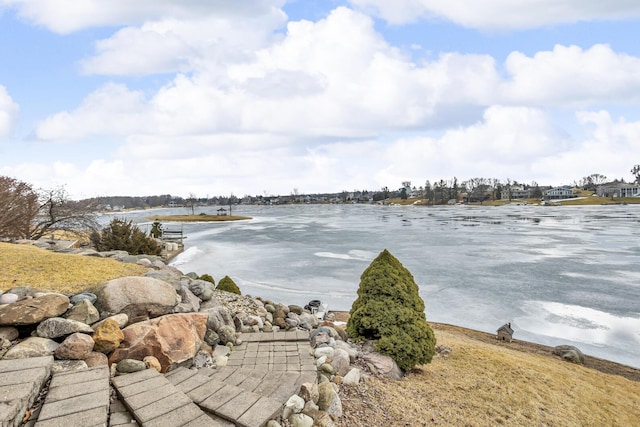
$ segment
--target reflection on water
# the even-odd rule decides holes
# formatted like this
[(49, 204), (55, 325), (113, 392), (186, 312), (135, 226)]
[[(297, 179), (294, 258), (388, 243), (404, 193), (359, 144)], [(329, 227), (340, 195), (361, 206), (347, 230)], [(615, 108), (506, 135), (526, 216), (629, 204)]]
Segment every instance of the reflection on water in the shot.
[[(573, 343), (587, 353), (640, 367), (640, 281), (638, 265), (640, 253), (639, 229), (640, 206), (540, 207), (536, 206), (471, 207), (463, 206), (431, 207), (406, 207), (355, 205), (313, 205), (309, 206), (238, 206), (233, 213), (254, 217), (250, 222), (184, 224), (187, 251), (174, 261), (181, 270), (212, 274), (216, 279), (229, 274), (245, 293), (284, 302), (304, 305), (311, 299), (326, 300), (332, 309), (348, 310), (356, 296), (360, 275), (378, 253), (387, 248), (412, 272), (425, 302), (428, 319), (492, 332), (509, 320), (515, 327), (517, 338), (552, 345)], [(141, 222), (146, 212), (130, 215)]]

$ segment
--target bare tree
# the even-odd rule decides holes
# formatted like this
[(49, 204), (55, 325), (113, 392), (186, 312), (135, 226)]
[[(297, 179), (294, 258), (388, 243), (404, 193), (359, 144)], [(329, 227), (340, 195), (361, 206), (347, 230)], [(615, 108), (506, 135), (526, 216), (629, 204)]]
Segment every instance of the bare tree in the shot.
[(48, 234), (58, 231), (62, 231), (76, 235), (81, 235), (85, 233), (97, 230), (100, 226), (95, 219), (95, 214), (97, 207), (94, 200), (72, 201), (68, 196), (63, 187), (52, 190), (45, 190), (40, 192), (40, 204), (36, 215), (32, 222), (29, 239), (38, 239), (43, 237)]
[(39, 206), (37, 194), (30, 185), (12, 178), (4, 176), (0, 176), (0, 240), (12, 240), (30, 237), (31, 223), (38, 211)]
[(195, 207), (197, 203), (197, 198), (195, 194), (194, 193), (190, 193), (189, 196), (186, 201), (187, 202), (187, 206), (191, 208), (192, 214), (193, 215), (195, 215)]

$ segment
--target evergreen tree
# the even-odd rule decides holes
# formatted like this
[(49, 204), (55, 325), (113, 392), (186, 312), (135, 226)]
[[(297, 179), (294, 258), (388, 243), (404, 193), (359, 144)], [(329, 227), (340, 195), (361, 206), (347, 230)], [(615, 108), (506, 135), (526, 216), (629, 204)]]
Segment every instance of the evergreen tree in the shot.
[(229, 276), (224, 276), (219, 282), (216, 288), (218, 290), (220, 290), (241, 295), (241, 292), (239, 288), (235, 283)]
[(346, 331), (356, 340), (371, 339), (376, 341), (375, 346), (376, 350), (393, 358), (401, 369), (406, 371), (419, 364), (430, 363), (435, 352), (435, 337), (426, 320), (424, 302), (419, 295), (419, 290), (412, 275), (386, 248), (379, 255), (362, 274), (357, 297), (352, 306)]
[(152, 255), (160, 255), (162, 248), (154, 239), (148, 236), (136, 226), (132, 224), (131, 220), (128, 221), (123, 219), (116, 218), (111, 221), (109, 225), (100, 232), (102, 233), (94, 232), (91, 236), (91, 240), (98, 251), (123, 250), (133, 255), (141, 254)]

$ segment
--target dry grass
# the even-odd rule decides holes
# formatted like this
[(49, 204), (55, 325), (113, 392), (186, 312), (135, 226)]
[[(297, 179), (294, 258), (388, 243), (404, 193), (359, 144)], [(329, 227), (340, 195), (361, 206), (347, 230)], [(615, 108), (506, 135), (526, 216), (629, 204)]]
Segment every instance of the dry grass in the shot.
[(124, 263), (109, 259), (57, 253), (28, 245), (21, 245), (5, 243), (0, 243), (0, 289), (5, 290), (15, 286), (29, 286), (43, 290), (74, 293), (115, 278), (134, 275), (142, 275), (148, 270), (140, 265)]
[(200, 214), (198, 215), (178, 215), (160, 216), (148, 217), (148, 219), (152, 220), (170, 222), (206, 222), (229, 221), (246, 220), (253, 219), (250, 217), (240, 216), (218, 215), (204, 215)]
[[(407, 426), (437, 425), (456, 426), (636, 426), (640, 417), (640, 383), (615, 375), (610, 375), (563, 361), (553, 356), (528, 353), (485, 342), (455, 331), (435, 329), (438, 344), (451, 348), (453, 352), (447, 357), (435, 357), (432, 363), (412, 371), (402, 382), (371, 378), (361, 391), (343, 388), (344, 419), (340, 421), (340, 426), (357, 426), (382, 425)], [(379, 405), (367, 405), (373, 398)]]

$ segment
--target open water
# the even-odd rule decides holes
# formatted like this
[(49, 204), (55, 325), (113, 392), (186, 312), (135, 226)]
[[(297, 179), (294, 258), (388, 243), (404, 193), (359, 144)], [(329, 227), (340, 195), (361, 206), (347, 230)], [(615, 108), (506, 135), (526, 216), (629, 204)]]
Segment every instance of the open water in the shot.
[[(438, 207), (351, 205), (296, 205), (292, 206), (235, 206), (232, 214), (252, 216), (252, 221), (184, 224), (186, 250), (171, 263), (185, 272), (209, 273), (217, 280), (228, 274), (245, 293), (290, 304), (304, 305), (311, 299), (324, 300), (332, 310), (349, 310), (356, 296), (360, 275), (379, 252), (387, 247), (413, 275), (425, 302), (427, 319), (493, 333), (503, 324), (511, 321), (515, 338), (549, 345), (572, 344), (589, 354), (640, 368), (640, 205), (622, 205), (571, 207), (518, 206), (486, 207), (452, 206)], [(186, 209), (153, 211), (158, 214), (186, 213)], [(147, 212), (129, 215), (142, 224)], [(212, 214), (216, 208), (201, 209)], [(181, 225), (166, 224), (173, 229)]]

